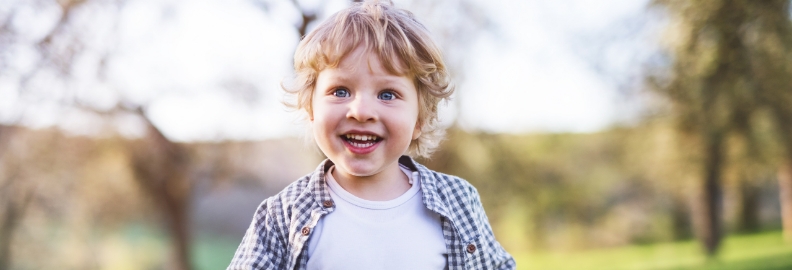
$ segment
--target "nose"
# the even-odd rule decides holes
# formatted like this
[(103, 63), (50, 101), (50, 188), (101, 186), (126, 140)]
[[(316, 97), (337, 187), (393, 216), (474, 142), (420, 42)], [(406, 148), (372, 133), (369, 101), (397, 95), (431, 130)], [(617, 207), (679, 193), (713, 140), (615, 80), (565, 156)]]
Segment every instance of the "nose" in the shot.
[(376, 101), (371, 100), (362, 95), (357, 95), (348, 105), (347, 118), (355, 120), (359, 122), (368, 122), (377, 120), (377, 116), (376, 111), (374, 106)]

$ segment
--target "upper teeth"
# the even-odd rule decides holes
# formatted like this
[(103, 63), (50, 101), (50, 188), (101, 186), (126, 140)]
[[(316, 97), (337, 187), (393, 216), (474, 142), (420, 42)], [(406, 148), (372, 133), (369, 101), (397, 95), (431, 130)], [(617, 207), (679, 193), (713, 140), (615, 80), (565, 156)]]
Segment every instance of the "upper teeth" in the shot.
[(351, 139), (363, 141), (375, 140), (379, 137), (372, 135), (363, 135), (351, 134), (347, 134), (345, 135), (347, 139)]

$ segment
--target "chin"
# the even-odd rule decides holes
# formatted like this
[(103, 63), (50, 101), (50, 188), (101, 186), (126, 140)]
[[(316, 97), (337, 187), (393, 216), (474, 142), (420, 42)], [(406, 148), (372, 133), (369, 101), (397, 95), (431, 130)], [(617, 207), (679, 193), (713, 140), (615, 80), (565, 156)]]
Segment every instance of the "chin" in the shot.
[(341, 160), (341, 162), (336, 164), (337, 168), (340, 165), (343, 170), (348, 174), (360, 177), (364, 177), (373, 175), (377, 173), (379, 168), (373, 162), (365, 160), (357, 160), (351, 159), (353, 160)]

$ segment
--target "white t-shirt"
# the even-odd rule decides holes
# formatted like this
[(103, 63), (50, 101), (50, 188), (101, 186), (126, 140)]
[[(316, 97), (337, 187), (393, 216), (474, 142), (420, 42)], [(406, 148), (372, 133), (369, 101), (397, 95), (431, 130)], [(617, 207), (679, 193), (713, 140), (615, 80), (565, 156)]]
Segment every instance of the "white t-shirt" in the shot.
[(308, 242), (308, 257), (307, 270), (328, 269), (445, 269), (447, 254), (440, 216), (426, 208), (423, 203), (420, 180), (416, 173), (400, 166), (413, 185), (407, 192), (397, 198), (387, 201), (370, 201), (359, 198), (343, 189), (332, 176), (333, 166), (327, 171), (326, 182), (336, 207), (334, 211), (321, 218), (313, 230)]

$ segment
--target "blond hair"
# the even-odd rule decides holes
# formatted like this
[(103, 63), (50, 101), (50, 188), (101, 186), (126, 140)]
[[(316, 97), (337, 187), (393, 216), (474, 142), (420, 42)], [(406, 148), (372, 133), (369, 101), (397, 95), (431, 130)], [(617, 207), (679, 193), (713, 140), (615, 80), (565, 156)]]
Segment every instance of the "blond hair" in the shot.
[(362, 45), (370, 52), (374, 52), (388, 72), (399, 75), (405, 75), (413, 77), (418, 96), (419, 104), (418, 124), (422, 135), (410, 143), (409, 154), (428, 158), (443, 138), (444, 130), (439, 127), (438, 106), (440, 101), (447, 100), (454, 91), (439, 48), (430, 37), (427, 29), (408, 11), (396, 8), (390, 2), (367, 1), (363, 3), (355, 3), (350, 7), (340, 11), (325, 21), (303, 38), (299, 44), (294, 56), (295, 81), (293, 87), (283, 87), (287, 93), (296, 95), (296, 102), (286, 104), (297, 109), (304, 109), (309, 116), (313, 114), (311, 104), (317, 77), (322, 70), (337, 67), (341, 60), (354, 49)]

